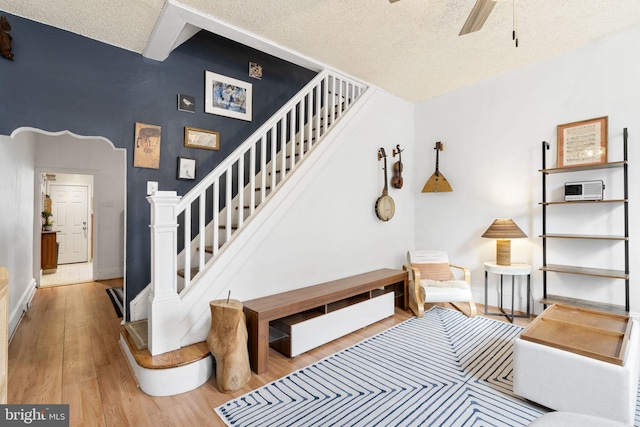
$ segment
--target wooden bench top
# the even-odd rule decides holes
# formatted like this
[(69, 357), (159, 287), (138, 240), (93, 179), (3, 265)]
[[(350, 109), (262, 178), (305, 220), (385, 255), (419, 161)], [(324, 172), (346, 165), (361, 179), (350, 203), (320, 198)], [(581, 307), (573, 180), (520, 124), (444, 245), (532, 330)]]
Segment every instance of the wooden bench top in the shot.
[(377, 270), (298, 289), (255, 299), (243, 302), (245, 312), (249, 311), (256, 314), (261, 321), (278, 319), (283, 317), (354, 296), (374, 289), (407, 280), (407, 271), (384, 268)]

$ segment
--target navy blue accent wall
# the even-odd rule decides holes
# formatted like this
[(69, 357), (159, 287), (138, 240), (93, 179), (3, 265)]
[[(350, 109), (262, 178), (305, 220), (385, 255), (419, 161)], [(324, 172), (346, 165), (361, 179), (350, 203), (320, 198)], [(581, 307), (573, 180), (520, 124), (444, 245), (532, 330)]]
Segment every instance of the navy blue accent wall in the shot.
[[(315, 76), (314, 72), (218, 36), (202, 31), (177, 49), (163, 63), (147, 59), (140, 55), (52, 27), (0, 12), (7, 17), (12, 27), (14, 62), (0, 58), (0, 134), (8, 135), (18, 127), (28, 126), (50, 131), (68, 130), (76, 134), (107, 137), (115, 146), (127, 149), (127, 304), (150, 282), (149, 204), (146, 199), (146, 181), (158, 181), (160, 190), (176, 190), (181, 196), (218, 164), (307, 83)], [(204, 89), (205, 69), (253, 84), (253, 118), (250, 122), (204, 113)], [(160, 170), (132, 167), (135, 122), (162, 126)], [(220, 151), (186, 148), (183, 143), (185, 125), (220, 132)], [(180, 181), (176, 179), (177, 156), (196, 158), (197, 181)], [(179, 112), (177, 108), (177, 93), (196, 96), (196, 113)], [(263, 66), (263, 78), (259, 80), (248, 77), (248, 64), (251, 60)]]

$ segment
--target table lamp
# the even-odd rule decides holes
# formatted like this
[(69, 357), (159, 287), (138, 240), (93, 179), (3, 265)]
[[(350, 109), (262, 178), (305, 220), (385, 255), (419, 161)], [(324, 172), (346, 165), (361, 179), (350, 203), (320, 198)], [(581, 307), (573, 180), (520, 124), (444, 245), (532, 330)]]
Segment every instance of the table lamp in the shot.
[(482, 236), (485, 238), (492, 238), (497, 239), (496, 244), (496, 263), (499, 265), (511, 265), (510, 243), (510, 239), (517, 238), (526, 238), (527, 236), (515, 223), (511, 218), (501, 218), (495, 220)]

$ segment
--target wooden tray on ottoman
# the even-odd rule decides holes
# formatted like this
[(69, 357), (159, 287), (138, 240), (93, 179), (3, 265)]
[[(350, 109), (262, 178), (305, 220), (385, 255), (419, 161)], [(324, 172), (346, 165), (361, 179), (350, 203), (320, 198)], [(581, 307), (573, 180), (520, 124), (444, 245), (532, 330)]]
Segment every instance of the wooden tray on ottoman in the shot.
[(521, 339), (571, 352), (588, 357), (622, 366), (624, 362), (632, 323), (627, 316), (588, 309), (555, 304), (549, 307), (528, 326), (521, 335)]

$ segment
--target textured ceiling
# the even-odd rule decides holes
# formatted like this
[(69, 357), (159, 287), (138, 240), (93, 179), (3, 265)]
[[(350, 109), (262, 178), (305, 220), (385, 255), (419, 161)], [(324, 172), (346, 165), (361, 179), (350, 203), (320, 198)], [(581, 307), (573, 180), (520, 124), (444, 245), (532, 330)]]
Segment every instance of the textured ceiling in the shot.
[[(512, 0), (499, 1), (481, 30), (464, 36), (458, 34), (476, 0), (403, 0), (392, 4), (384, 0), (181, 0), (183, 5), (271, 41), (330, 67), (344, 72), (412, 102), (420, 101), (557, 55), (590, 43), (603, 36), (640, 24), (640, 0), (518, 0), (517, 5), (519, 47), (515, 47), (511, 37), (514, 19)], [(51, 25), (138, 53), (143, 53), (165, 0), (0, 0), (0, 10)]]

